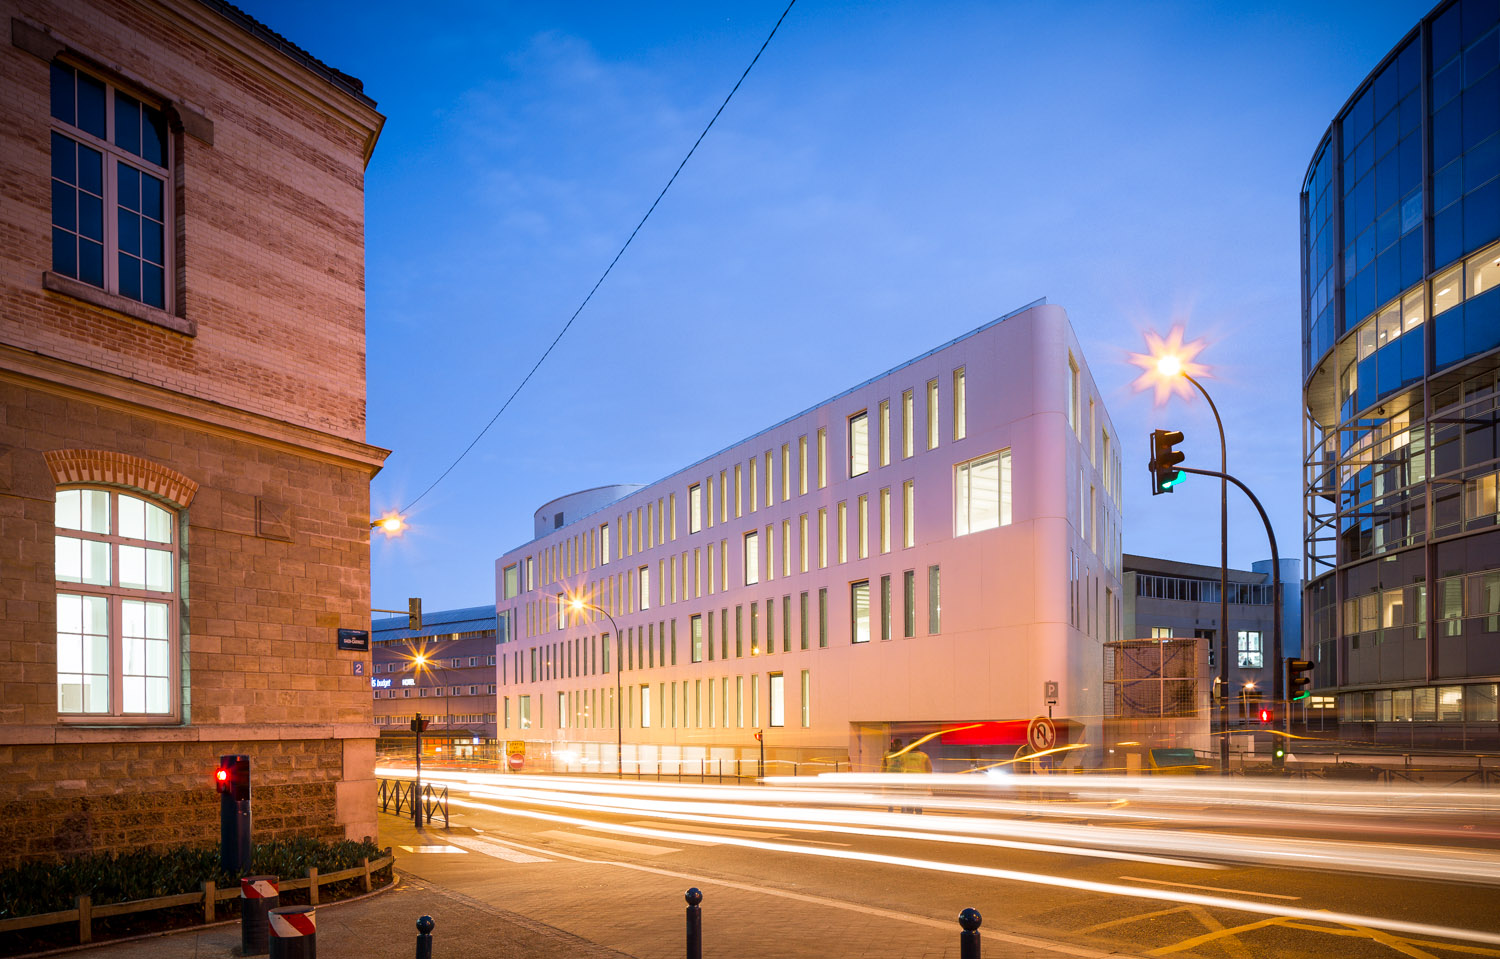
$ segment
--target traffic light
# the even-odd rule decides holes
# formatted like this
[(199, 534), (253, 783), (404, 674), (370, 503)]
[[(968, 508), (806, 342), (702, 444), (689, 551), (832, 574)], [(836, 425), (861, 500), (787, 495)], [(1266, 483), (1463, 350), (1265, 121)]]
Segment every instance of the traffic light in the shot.
[(1183, 480), (1186, 474), (1176, 468), (1185, 458), (1185, 454), (1173, 448), (1185, 438), (1180, 431), (1157, 429), (1151, 433), (1151, 457), (1149, 468), (1152, 475), (1152, 495), (1172, 492), (1173, 488)]
[(250, 759), (247, 754), (222, 755), (214, 776), (215, 786), (221, 797), (221, 867), (232, 875), (238, 875), (250, 869), (251, 861)]
[(1273, 768), (1284, 768), (1286, 755), (1286, 750), (1284, 744), (1278, 741), (1272, 748), (1271, 761)]
[(1287, 673), (1287, 683), (1288, 699), (1293, 701), (1308, 698), (1311, 678), (1308, 674), (1314, 669), (1315, 663), (1295, 658), (1287, 658), (1285, 662)]
[(1258, 711), (1258, 719), (1261, 724), (1271, 724), (1273, 721), (1273, 710), (1268, 707), (1261, 707)]
[(419, 598), (409, 598), (409, 629), (415, 631), (421, 630), (422, 626), (422, 600)]
[(215, 773), (215, 783), (217, 791), (221, 794), (227, 795), (232, 802), (246, 801), (250, 799), (250, 764), (248, 755), (226, 755), (221, 757), (220, 763)]
[(413, 733), (421, 733), (425, 731), (429, 723), (429, 719), (421, 717), (418, 713), (410, 722), (410, 728)]

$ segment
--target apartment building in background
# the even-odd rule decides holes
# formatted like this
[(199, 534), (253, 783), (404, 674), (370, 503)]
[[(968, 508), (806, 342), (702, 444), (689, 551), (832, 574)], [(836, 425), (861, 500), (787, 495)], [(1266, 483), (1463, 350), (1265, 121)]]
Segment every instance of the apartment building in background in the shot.
[(1120, 442), (1064, 311), (1038, 300), (645, 486), (591, 489), (538, 510), (536, 538), (496, 560), (500, 737), (528, 742), (527, 769), (614, 771), (618, 736), (626, 770), (695, 771), (765, 752), (771, 771), (878, 768), (892, 738), (919, 739), (938, 771), (1014, 755), (1032, 718), (1054, 714), (1064, 740), (1098, 744), (1103, 643), (1121, 632)]
[(372, 660), (370, 684), (381, 750), (411, 750), (416, 740), (410, 724), (418, 713), (430, 721), (424, 735), (424, 755), (461, 758), (494, 753), (474, 748), (494, 744), (497, 733), (495, 705), (496, 627), (495, 607), (485, 606), (423, 613), (421, 629), (412, 630), (407, 616), (376, 619), (372, 625)]
[(11, 0), (0, 19), (0, 236), (0, 513), (5, 529), (0, 644), (9, 665), (0, 700), (0, 866), (76, 853), (218, 842), (218, 800), (211, 775), (223, 753), (251, 756), (257, 839), (303, 835), (341, 839), (375, 835), (374, 736), (365, 651), (354, 649), (369, 626), (369, 483), (387, 453), (365, 442), (363, 174), (384, 120), (359, 84), (222, 1), (192, 0), (131, 4), (91, 0)]

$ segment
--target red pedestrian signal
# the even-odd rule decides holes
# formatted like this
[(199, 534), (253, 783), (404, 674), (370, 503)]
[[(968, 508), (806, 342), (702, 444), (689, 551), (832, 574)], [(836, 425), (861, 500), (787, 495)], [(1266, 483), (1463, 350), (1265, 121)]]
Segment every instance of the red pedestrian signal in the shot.
[(226, 755), (221, 757), (220, 763), (214, 774), (216, 789), (219, 793), (229, 796), (232, 801), (244, 801), (250, 799), (250, 780), (249, 757), (245, 755)]
[(1273, 711), (1269, 708), (1262, 707), (1258, 713), (1259, 722), (1263, 724), (1268, 724), (1272, 722), (1273, 718)]

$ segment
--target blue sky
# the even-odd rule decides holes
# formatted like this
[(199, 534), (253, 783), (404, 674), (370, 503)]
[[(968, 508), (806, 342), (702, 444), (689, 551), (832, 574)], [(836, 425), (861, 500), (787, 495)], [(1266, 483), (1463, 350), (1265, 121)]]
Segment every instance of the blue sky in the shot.
[[(530, 538), (532, 511), (559, 494), (613, 482), (648, 482), (1042, 295), (1067, 309), (1125, 447), (1125, 551), (1217, 564), (1217, 484), (1192, 478), (1169, 498), (1149, 496), (1146, 435), (1157, 425), (1183, 429), (1189, 465), (1214, 466), (1218, 441), (1204, 405), (1175, 399), (1164, 409), (1130, 388), (1142, 330), (1184, 322), (1215, 372), (1208, 384), (1228, 428), (1230, 469), (1252, 486), (1270, 510), (1283, 556), (1301, 557), (1297, 194), (1313, 149), (1343, 100), (1430, 7), (1427, 2), (1221, 3), (857, 3), (799, 0), (766, 53), (626, 255), (542, 369), (466, 460), (416, 506), (407, 536), (372, 543), (374, 606), (396, 608), (415, 595), (433, 610), (493, 602), (493, 559)], [(242, 0), (247, 11), (333, 66), (359, 77), (388, 120), (367, 175), (368, 442), (394, 450), (372, 487), (372, 510), (403, 507), (428, 486), (486, 423), (588, 291), (764, 39), (784, 4), (513, 4)], [(1239, 567), (1270, 554), (1257, 516), (1243, 499), (1231, 501), (1231, 562)]]

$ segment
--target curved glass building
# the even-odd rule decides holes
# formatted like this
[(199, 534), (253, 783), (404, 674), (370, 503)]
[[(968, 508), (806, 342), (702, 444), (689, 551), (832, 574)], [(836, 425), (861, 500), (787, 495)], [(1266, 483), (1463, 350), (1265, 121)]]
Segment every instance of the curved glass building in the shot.
[(1500, 395), (1500, 132), (1500, 0), (1460, 0), (1441, 4), (1411, 30), (1352, 94), (1313, 153), (1301, 194), (1302, 312), (1304, 395), (1305, 556), (1308, 573), (1305, 634), (1316, 668), (1308, 718), (1314, 728), (1342, 722), (1344, 737), (1470, 747), (1500, 741), (1496, 699), (1500, 662), (1500, 500), (1497, 496), (1497, 405)]

